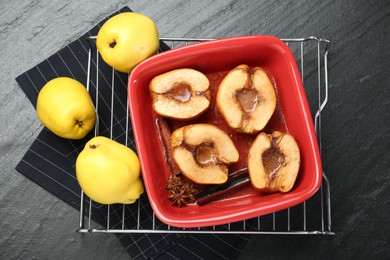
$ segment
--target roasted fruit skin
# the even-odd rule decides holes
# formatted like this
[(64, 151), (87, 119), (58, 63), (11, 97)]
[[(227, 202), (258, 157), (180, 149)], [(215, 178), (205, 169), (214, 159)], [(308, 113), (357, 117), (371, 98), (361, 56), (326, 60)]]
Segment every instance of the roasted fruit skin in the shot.
[(276, 94), (272, 83), (265, 70), (260, 67), (250, 67), (245, 64), (241, 64), (230, 71), (221, 82), (219, 86), (216, 98), (216, 103), (219, 111), (229, 126), (238, 132), (251, 134), (255, 134), (264, 129), (274, 112), (276, 107)]
[(200, 71), (188, 68), (180, 68), (155, 76), (151, 81), (149, 85), (149, 89), (152, 101), (154, 111), (161, 116), (179, 120), (190, 120), (199, 116), (209, 108), (210, 104), (210, 91), (209, 87), (210, 83), (207, 77)]
[(172, 156), (175, 162), (180, 169), (182, 174), (196, 183), (201, 184), (218, 184), (225, 183), (228, 178), (228, 168), (231, 163), (237, 162), (239, 158), (239, 154), (234, 144), (228, 135), (217, 127), (210, 124), (194, 124), (185, 126), (174, 131), (171, 136), (171, 140)]
[(273, 193), (278, 192), (285, 193), (290, 191), (294, 186), (300, 167), (300, 152), (298, 144), (291, 134), (275, 131), (273, 133), (267, 134), (263, 132), (258, 135), (252, 144), (249, 150), (248, 161), (248, 170), (251, 183), (256, 190), (266, 193)]

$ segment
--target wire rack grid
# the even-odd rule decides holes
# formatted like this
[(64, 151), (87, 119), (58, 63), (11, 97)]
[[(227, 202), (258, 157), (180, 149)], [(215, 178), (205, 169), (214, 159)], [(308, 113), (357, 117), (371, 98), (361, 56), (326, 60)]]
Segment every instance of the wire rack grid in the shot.
[[(156, 217), (145, 194), (134, 204), (128, 205), (101, 205), (91, 200), (81, 191), (79, 232), (84, 233), (210, 233), (233, 234), (259, 234), (334, 235), (331, 226), (331, 210), (330, 185), (328, 177), (323, 171), (323, 181), (321, 187), (313, 197), (297, 206), (263, 216), (238, 222), (215, 226), (194, 228), (179, 228), (164, 224)], [(321, 114), (325, 108), (328, 101), (328, 57), (330, 41), (316, 37), (311, 36), (304, 38), (281, 39), (292, 51), (296, 59), (307, 94), (315, 126), (319, 146), (321, 152), (321, 130), (323, 126), (321, 119)], [(95, 105), (98, 112), (98, 118), (95, 129), (95, 135), (102, 134), (99, 110), (100, 103), (104, 101), (110, 110), (109, 121), (105, 123), (105, 134), (112, 139), (117, 139), (125, 145), (135, 149), (134, 141), (129, 120), (129, 111), (126, 98), (124, 103), (125, 109), (123, 122), (121, 127), (119, 127), (114, 111), (118, 94), (118, 85), (127, 86), (127, 75), (123, 75), (122, 80), (119, 73), (110, 67), (111, 83), (105, 76), (103, 83), (100, 74), (101, 66), (108, 66), (102, 61), (94, 43), (97, 36), (92, 36), (87, 39), (91, 43), (88, 55), (88, 62), (87, 89), (95, 99)], [(187, 38), (159, 38), (168, 49), (212, 39)], [(101, 226), (93, 221), (93, 214), (97, 210), (103, 211), (105, 226)], [(103, 87), (109, 89), (110, 100), (101, 100)], [(119, 136), (115, 133), (117, 128), (122, 128), (123, 133)], [(94, 89), (90, 88), (91, 84), (95, 85)], [(160, 49), (161, 52), (167, 49)]]

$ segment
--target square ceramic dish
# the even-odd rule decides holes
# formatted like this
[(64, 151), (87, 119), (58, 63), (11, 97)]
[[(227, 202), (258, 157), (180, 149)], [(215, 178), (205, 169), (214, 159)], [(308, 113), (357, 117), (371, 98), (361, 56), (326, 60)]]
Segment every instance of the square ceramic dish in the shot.
[[(128, 90), (130, 111), (134, 135), (141, 166), (143, 179), (148, 197), (153, 210), (158, 218), (165, 223), (173, 226), (190, 228), (223, 224), (239, 221), (281, 210), (294, 206), (310, 198), (319, 189), (322, 178), (322, 169), (319, 150), (309, 107), (298, 69), (294, 57), (286, 44), (277, 38), (270, 36), (241, 36), (202, 42), (181, 47), (160, 53), (140, 63), (130, 74)], [(200, 206), (193, 203), (180, 208), (172, 205), (167, 197), (169, 193), (166, 187), (167, 179), (171, 173), (166, 161), (163, 147), (152, 107), (152, 102), (149, 91), (149, 83), (153, 77), (171, 70), (181, 68), (192, 68), (200, 71), (212, 79), (211, 84), (217, 85), (226, 73), (240, 64), (247, 64), (251, 66), (259, 66), (265, 69), (273, 82), (278, 98), (277, 111), (279, 119), (270, 119), (275, 122), (283, 118), (282, 123), (272, 123), (273, 127), (267, 127), (265, 131), (279, 130), (286, 131), (294, 136), (300, 148), (301, 156), (301, 167), (293, 189), (287, 193), (261, 194), (251, 189), (250, 185), (244, 190), (236, 194), (231, 194), (225, 199)]]

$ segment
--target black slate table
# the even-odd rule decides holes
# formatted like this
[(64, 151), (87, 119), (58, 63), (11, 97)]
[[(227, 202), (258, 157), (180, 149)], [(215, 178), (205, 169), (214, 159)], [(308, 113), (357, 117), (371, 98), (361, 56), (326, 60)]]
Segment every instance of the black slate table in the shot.
[(156, 21), (161, 37), (178, 37), (215, 38), (239, 35), (268, 34), (283, 38), (295, 38), (313, 35), (331, 40), (328, 62), (329, 76), (329, 101), (322, 115), (322, 153), (324, 168), (331, 183), (332, 225), (335, 236), (324, 236), (256, 235), (252, 237), (239, 259), (276, 258), (366, 259), (371, 258), (385, 259), (390, 256), (389, 243), (389, 193), (390, 175), (389, 168), (390, 106), (389, 102), (390, 58), (389, 36), (390, 22), (390, 3), (386, 1), (325, 1), (197, 1), (124, 1), (116, 3), (101, 1), (68, 2), (60, 1), (30, 1), (1, 3), (2, 14), (0, 18), (1, 96), (0, 123), (0, 228), (0, 258), (5, 259), (93, 259), (127, 259), (128, 255), (115, 236), (103, 234), (81, 234), (76, 232), (79, 219), (79, 212), (29, 180), (14, 169), (42, 129), (34, 109), (16, 82), (15, 78), (79, 37), (108, 15), (127, 5), (134, 11), (146, 14)]

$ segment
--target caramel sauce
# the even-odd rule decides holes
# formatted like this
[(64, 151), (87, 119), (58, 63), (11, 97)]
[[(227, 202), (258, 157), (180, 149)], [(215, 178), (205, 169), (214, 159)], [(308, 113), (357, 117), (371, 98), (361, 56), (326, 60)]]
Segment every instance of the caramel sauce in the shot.
[(282, 166), (284, 164), (285, 158), (284, 154), (277, 148), (277, 147), (273, 146), (272, 147), (262, 154), (262, 160), (265, 171), (269, 176), (272, 181), (274, 179), (276, 174)]
[[(211, 103), (210, 106), (202, 115), (195, 119), (188, 121), (183, 121), (171, 119), (167, 119), (168, 123), (172, 132), (180, 127), (191, 124), (202, 123), (209, 123), (218, 127), (229, 135), (238, 150), (240, 157), (238, 162), (234, 163), (229, 166), (229, 177), (233, 173), (241, 171), (244, 172), (247, 167), (249, 149), (257, 134), (249, 134), (239, 133), (230, 128), (218, 110), (216, 103), (216, 96), (218, 88), (222, 80), (231, 71), (229, 70), (210, 73), (206, 73), (210, 83), (210, 99)], [(277, 91), (271, 74), (267, 73), (274, 86), (275, 92), (277, 96), (277, 102), (275, 110), (270, 120), (262, 132), (271, 133), (276, 130), (288, 133), (286, 124), (279, 100)], [(230, 192), (224, 195), (220, 200), (232, 199), (233, 198), (251, 196), (257, 196), (258, 192), (251, 188), (251, 184), (246, 184), (239, 190), (234, 189)], [(252, 93), (244, 93), (242, 98), (245, 103), (244, 99), (254, 100)], [(208, 187), (207, 185), (198, 185), (198, 189), (199, 191)], [(179, 87), (180, 91), (178, 91), (180, 94), (184, 87)], [(197, 158), (202, 162), (206, 162), (207, 160)], [(196, 157), (208, 157), (204, 155), (198, 156)], [(174, 96), (181, 96), (183, 95), (174, 94)], [(259, 100), (255, 100), (254, 102), (259, 102)], [(251, 109), (251, 105), (249, 105), (249, 109)], [(272, 163), (266, 163), (271, 165)]]
[(206, 167), (210, 165), (214, 165), (218, 163), (218, 161), (214, 151), (213, 145), (211, 144), (201, 144), (195, 148), (193, 152), (194, 156), (195, 159), (198, 164), (203, 167)]
[(239, 103), (241, 108), (244, 112), (249, 113), (253, 112), (256, 108), (259, 102), (259, 96), (256, 90), (255, 89), (251, 89), (245, 88), (241, 90), (236, 92), (236, 97)]
[(185, 83), (181, 82), (182, 83), (175, 83), (175, 84), (171, 90), (167, 92), (167, 95), (171, 98), (177, 101), (184, 103), (190, 100), (191, 96), (191, 89), (189, 85)]

